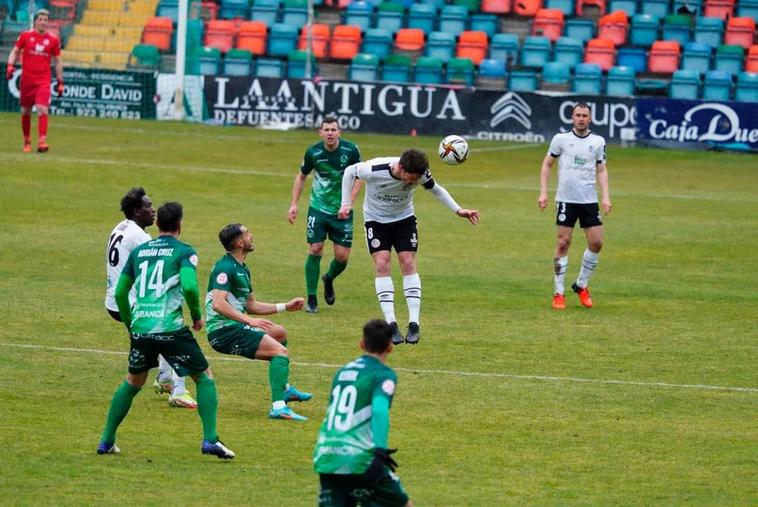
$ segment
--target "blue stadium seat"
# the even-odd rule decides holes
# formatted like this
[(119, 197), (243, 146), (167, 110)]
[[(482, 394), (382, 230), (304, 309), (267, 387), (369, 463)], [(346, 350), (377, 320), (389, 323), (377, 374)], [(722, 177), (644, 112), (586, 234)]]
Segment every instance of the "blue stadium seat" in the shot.
[(471, 15), (469, 19), (470, 23), (470, 30), (477, 31), (481, 31), (486, 32), (490, 41), (499, 30), (500, 21), (498, 17), (493, 14), (480, 13), (476, 13)]
[(673, 4), (671, 9), (671, 13), (684, 13), (688, 13), (692, 15), (702, 15), (702, 0), (673, 0)]
[(542, 70), (542, 82), (555, 85), (559, 85), (563, 84), (568, 85), (571, 75), (571, 67), (567, 64), (563, 62), (554, 61), (545, 63), (545, 64)]
[(635, 72), (640, 73), (645, 72), (647, 68), (647, 54), (645, 48), (623, 47), (618, 50), (617, 55), (616, 66), (631, 67)]
[(688, 70), (694, 70), (702, 74), (706, 73), (710, 68), (712, 48), (706, 44), (695, 42), (690, 42), (685, 45), (682, 57), (681, 68)]
[(723, 42), (724, 22), (722, 19), (715, 17), (697, 17), (696, 21), (693, 38), (695, 42), (707, 44), (714, 48), (719, 46)]
[(702, 98), (706, 100), (711, 100), (728, 101), (731, 97), (732, 77), (729, 73), (717, 70), (709, 70), (705, 75)]
[(632, 18), (629, 44), (636, 46), (650, 47), (658, 38), (659, 22), (659, 17), (649, 14), (641, 13), (636, 15)]
[(488, 58), (484, 58), (479, 65), (479, 77), (500, 78), (505, 78), (507, 74), (505, 63), (503, 60), (499, 60)]
[(348, 71), (348, 79), (355, 81), (377, 81), (379, 74), (379, 60), (376, 56), (371, 54), (360, 53), (355, 55), (350, 64)]
[(758, 19), (758, 0), (740, 0), (737, 4), (737, 12), (736, 16), (741, 17), (751, 17), (754, 19)]
[(744, 52), (744, 47), (733, 45), (726, 45), (722, 44), (717, 48), (714, 61), (714, 69), (728, 72), (733, 75), (736, 75), (743, 70)]
[(514, 91), (527, 91), (527, 92), (536, 90), (537, 86), (537, 75), (535, 71), (527, 70), (514, 70), (510, 73), (508, 89)]
[(520, 49), (519, 44), (519, 39), (517, 35), (512, 33), (496, 33), (492, 39), (489, 50), (489, 58), (510, 62), (511, 67), (517, 63)]
[(318, 62), (311, 52), (311, 69), (310, 76), (307, 76), (306, 70), (307, 59), (308, 53), (303, 50), (294, 50), (288, 55), (287, 66), (287, 77), (294, 79), (304, 79), (308, 77), (318, 76)]
[(361, 52), (378, 56), (379, 58), (383, 58), (392, 52), (393, 36), (391, 32), (382, 28), (369, 28), (366, 32), (363, 40)]
[(649, 14), (653, 15), (659, 18), (662, 18), (668, 14), (669, 14), (669, 0), (641, 0), (642, 13)]
[(553, 60), (567, 63), (572, 68), (581, 63), (584, 55), (584, 48), (582, 43), (579, 39), (575, 39), (570, 37), (559, 37), (555, 44)]
[(439, 26), (438, 31), (451, 33), (457, 36), (466, 29), (466, 24), (468, 16), (468, 10), (466, 7), (458, 5), (447, 5), (442, 8), (439, 17)]
[(356, 25), (361, 27), (361, 31), (365, 33), (369, 28), (371, 26), (373, 14), (373, 6), (365, 1), (354, 1), (348, 4), (344, 12), (344, 17), (343, 24), (350, 25)]
[(418, 3), (412, 5), (409, 9), (407, 28), (420, 28), (426, 35), (434, 30), (435, 23), (437, 14), (436, 9), (433, 5)]
[(545, 4), (545, 8), (552, 9), (557, 9), (563, 12), (564, 16), (575, 16), (575, 9), (574, 0), (547, 0)]
[(178, 21), (178, 0), (161, 0), (157, 8), (156, 15), (160, 17), (166, 17), (171, 18), (175, 25)]
[(411, 59), (408, 55), (395, 54), (391, 54), (384, 60), (382, 68), (382, 81), (395, 82), (409, 82), (411, 78)]
[(273, 56), (287, 57), (289, 53), (295, 49), (296, 44), (299, 34), (299, 27), (283, 23), (276, 23), (270, 26), (269, 36), (267, 46), (267, 54)]
[(225, 19), (241, 18), (246, 19), (248, 18), (249, 8), (248, 0), (222, 0), (220, 5), (219, 16), (220, 18)]
[(283, 0), (281, 15), (281, 23), (293, 25), (299, 28), (307, 23), (308, 15), (308, 4), (307, 0)]
[(218, 48), (208, 47), (203, 47), (200, 51), (198, 58), (199, 62), (199, 69), (201, 74), (206, 75), (217, 75), (219, 72), (221, 54)]
[(242, 49), (232, 49), (225, 55), (223, 66), (223, 74), (230, 76), (245, 76), (251, 74), (252, 66), (252, 55), (250, 51)]
[(403, 27), (405, 12), (405, 7), (399, 3), (391, 1), (387, 1), (379, 5), (376, 16), (376, 27), (385, 29), (393, 33), (393, 34)]
[(417, 57), (414, 74), (414, 81), (423, 84), (438, 84), (443, 82), (443, 62), (437, 58), (425, 57)]
[(613, 66), (608, 72), (606, 87), (606, 95), (613, 96), (633, 96), (635, 92), (635, 73), (634, 68), (622, 66)]
[(700, 77), (698, 72), (691, 70), (684, 70), (680, 69), (673, 73), (670, 88), (669, 94), (671, 98), (677, 99), (696, 100), (699, 96)]
[(285, 76), (285, 64), (283, 60), (268, 58), (259, 58), (255, 63), (255, 75), (261, 77), (281, 78)]
[(738, 75), (735, 96), (735, 100), (746, 102), (758, 102), (758, 73), (740, 72)]
[(634, 16), (638, 11), (637, 4), (637, 0), (611, 0), (610, 5), (609, 12), (615, 12), (621, 10), (625, 11), (630, 17)]
[(692, 18), (688, 15), (676, 14), (666, 15), (663, 22), (661, 40), (677, 41), (682, 46), (691, 40), (691, 24)]
[(253, 4), (251, 8), (250, 15), (251, 20), (263, 21), (269, 26), (271, 26), (278, 21), (279, 9), (279, 0), (253, 0)]
[[(419, 3), (422, 3), (431, 5), (432, 6), (438, 11), (442, 9), (447, 3), (446, 0), (419, 0), (418, 4)], [(416, 0), (410, 0), (409, 8), (412, 3), (416, 2)]]
[(584, 43), (595, 37), (596, 29), (596, 23), (591, 19), (572, 18), (567, 20), (564, 26), (564, 35), (568, 37), (579, 39)]
[(451, 59), (455, 55), (456, 37), (453, 33), (437, 31), (430, 33), (428, 36), (425, 48), (425, 52), (426, 56), (437, 58), (445, 62)]
[(524, 44), (521, 50), (520, 61), (520, 65), (527, 67), (536, 67), (541, 68), (549, 60), (551, 51), (551, 45), (550, 41), (547, 37), (539, 36), (527, 36), (524, 41)]
[(602, 85), (602, 72), (600, 68), (597, 64), (591, 64), (584, 63), (576, 65), (575, 72), (573, 92), (591, 95), (598, 95), (601, 93)]

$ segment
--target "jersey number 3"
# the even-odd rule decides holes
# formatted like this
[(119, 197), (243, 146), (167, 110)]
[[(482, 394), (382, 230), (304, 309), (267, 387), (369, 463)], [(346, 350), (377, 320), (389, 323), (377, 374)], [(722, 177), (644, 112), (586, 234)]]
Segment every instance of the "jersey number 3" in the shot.
[(332, 392), (333, 403), (329, 411), (327, 425), (327, 430), (335, 428), (339, 431), (346, 431), (350, 429), (357, 400), (357, 389), (352, 385), (348, 385), (343, 388), (337, 385)]

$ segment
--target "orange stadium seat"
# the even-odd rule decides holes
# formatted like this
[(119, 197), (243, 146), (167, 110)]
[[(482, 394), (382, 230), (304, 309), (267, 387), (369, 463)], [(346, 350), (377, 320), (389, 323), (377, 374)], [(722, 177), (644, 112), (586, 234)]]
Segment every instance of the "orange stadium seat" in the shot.
[(601, 17), (598, 21), (598, 33), (597, 37), (610, 40), (617, 46), (626, 44), (629, 28), (629, 21), (627, 13), (623, 10), (619, 10)]
[(204, 45), (207, 47), (213, 47), (218, 49), (223, 53), (228, 52), (234, 45), (234, 37), (235, 27), (233, 21), (223, 20), (211, 20), (208, 24), (205, 34), (205, 38)]
[(751, 73), (758, 73), (758, 45), (753, 45), (749, 50), (745, 66), (745, 71)]
[(724, 37), (724, 44), (741, 46), (746, 49), (750, 48), (753, 44), (755, 29), (755, 20), (751, 17), (734, 17), (729, 20)]
[[(328, 55), (327, 51), (330, 38), (330, 28), (328, 24), (313, 23), (312, 27), (311, 40), (311, 53), (317, 58), (324, 58)], [(303, 50), (307, 50), (307, 25), (304, 25), (301, 30), (298, 42), (298, 49)]]
[(362, 36), (360, 27), (356, 25), (338, 25), (334, 28), (329, 47), (329, 55), (331, 59), (346, 60), (351, 60), (359, 51), (362, 40)]
[(422, 29), (418, 28), (401, 28), (396, 35), (394, 43), (394, 47), (399, 50), (406, 51), (420, 51), (425, 47), (424, 33)]
[(486, 56), (488, 51), (488, 41), (486, 32), (469, 30), (461, 32), (456, 48), (456, 58), (469, 58), (478, 66)]
[(512, 8), (511, 4), (511, 0), (482, 0), (481, 5), (481, 11), (485, 13), (498, 14), (507, 14), (511, 12)]
[(171, 41), (173, 29), (173, 23), (171, 18), (165, 17), (154, 17), (149, 19), (143, 30), (141, 43), (146, 44), (150, 44), (156, 46), (160, 51), (167, 52), (171, 49)]
[(261, 21), (246, 21), (240, 24), (236, 48), (250, 51), (253, 55), (260, 56), (266, 54), (267, 32), (267, 26), (265, 22)]
[(605, 39), (595, 38), (588, 41), (585, 53), (584, 63), (593, 63), (599, 66), (603, 71), (607, 71), (614, 65), (616, 56), (616, 50), (612, 41)]
[(577, 0), (576, 7), (576, 13), (578, 16), (582, 16), (584, 7), (588, 5), (598, 7), (600, 11), (601, 16), (606, 13), (606, 0)]
[(538, 9), (532, 24), (532, 35), (541, 35), (548, 38), (551, 42), (555, 42), (561, 35), (564, 27), (564, 15), (562, 11), (558, 9)]
[(680, 46), (677, 41), (655, 41), (651, 47), (648, 62), (648, 71), (655, 73), (664, 73), (671, 74), (679, 68), (681, 52)]
[(538, 10), (542, 8), (542, 0), (514, 0), (513, 11), (517, 14), (521, 16), (532, 17), (536, 14)]

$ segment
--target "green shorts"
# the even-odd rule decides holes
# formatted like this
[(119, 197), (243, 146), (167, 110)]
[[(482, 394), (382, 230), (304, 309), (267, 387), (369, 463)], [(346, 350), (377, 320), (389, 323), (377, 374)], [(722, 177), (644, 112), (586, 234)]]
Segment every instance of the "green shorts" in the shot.
[(353, 234), (353, 214), (352, 210), (349, 217), (343, 220), (334, 215), (317, 210), (310, 206), (308, 211), (306, 235), (308, 244), (323, 243), (327, 237), (334, 243), (345, 247), (350, 248), (352, 244)]
[(255, 359), (255, 354), (265, 333), (262, 329), (239, 323), (235, 323), (208, 333), (208, 339), (212, 348), (218, 352), (225, 354), (238, 355), (252, 359)]
[(198, 374), (208, 369), (209, 365), (201, 349), (187, 326), (178, 331), (169, 333), (142, 333), (132, 334), (130, 340), (131, 344), (128, 363), (129, 363), (128, 371), (133, 374), (141, 373), (158, 366), (158, 355), (162, 355), (180, 377)]
[(350, 507), (355, 506), (359, 503), (363, 506), (377, 506), (400, 507), (405, 506), (410, 499), (403, 488), (398, 476), (385, 467), (384, 475), (376, 486), (368, 487), (361, 483), (361, 475), (320, 474), (319, 507)]

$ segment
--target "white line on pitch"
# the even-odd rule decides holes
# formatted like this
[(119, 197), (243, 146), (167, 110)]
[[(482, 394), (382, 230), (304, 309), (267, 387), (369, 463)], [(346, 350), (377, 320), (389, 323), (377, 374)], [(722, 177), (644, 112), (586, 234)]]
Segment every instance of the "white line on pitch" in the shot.
[[(758, 393), (758, 388), (721, 386), (701, 384), (680, 384), (660, 382), (646, 382), (568, 377), (514, 374), (491, 372), (471, 372), (451, 370), (404, 368), (392, 367), (397, 371), (438, 375), (444, 375), (489, 378), (505, 378), (523, 380), (532, 380), (552, 382), (568, 382), (598, 384), (623, 385), (643, 387), (655, 387), (704, 390), (715, 390)], [(116, 355), (127, 356), (126, 352), (81, 348), (57, 347), (29, 344), (4, 343), (0, 341), (0, 346), (29, 349), (37, 349), (61, 352), (81, 352), (110, 355)], [(343, 365), (324, 363), (293, 362), (294, 365), (307, 367), (330, 368), (338, 368)], [(214, 356), (213, 361), (242, 362), (250, 361), (249, 359), (230, 357), (219, 357)]]

